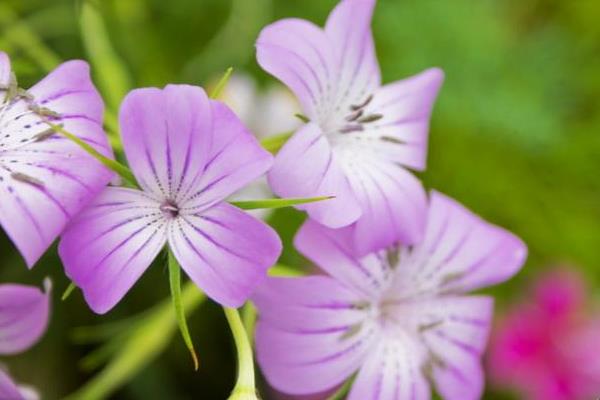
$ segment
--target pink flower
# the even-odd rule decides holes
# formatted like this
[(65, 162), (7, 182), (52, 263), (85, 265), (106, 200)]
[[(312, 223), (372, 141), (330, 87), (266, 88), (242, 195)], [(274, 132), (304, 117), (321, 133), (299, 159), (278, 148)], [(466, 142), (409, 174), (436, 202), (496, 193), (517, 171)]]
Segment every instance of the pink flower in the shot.
[(600, 344), (600, 318), (590, 318), (585, 312), (585, 289), (580, 277), (573, 271), (559, 270), (548, 274), (541, 278), (534, 287), (529, 301), (514, 308), (501, 320), (492, 338), (488, 367), (492, 383), (499, 387), (511, 387), (522, 393), (525, 398), (533, 400), (585, 400), (594, 398), (600, 395), (600, 360), (597, 349)]
[(90, 307), (97, 313), (107, 312), (121, 300), (167, 244), (185, 272), (211, 298), (222, 304), (233, 307), (240, 306), (261, 282), (280, 254), (281, 244), (277, 234), (267, 225), (224, 201), (230, 195), (266, 172), (272, 164), (272, 156), (261, 147), (253, 136), (224, 104), (209, 99), (201, 88), (187, 85), (169, 85), (165, 89), (147, 88), (134, 90), (125, 98), (120, 111), (120, 124), (126, 156), (141, 189), (108, 187), (68, 226), (58, 248), (67, 274), (83, 292)]
[(442, 70), (433, 68), (411, 78), (382, 86), (370, 25), (375, 0), (342, 0), (330, 15), (324, 29), (302, 19), (284, 19), (266, 27), (256, 42), (258, 63), (267, 71), (285, 83), (297, 96), (310, 122), (301, 127), (279, 152), (268, 178), (273, 191), (282, 197), (304, 197), (334, 195), (336, 199), (302, 206), (314, 220), (331, 228), (351, 227), (355, 251), (361, 255), (390, 245), (398, 241), (409, 244), (422, 240), (426, 194), (419, 180), (407, 170), (425, 170), (430, 114), (443, 78)]
[(43, 120), (45, 118), (73, 133), (108, 157), (113, 157), (102, 125), (104, 105), (90, 79), (88, 65), (82, 61), (70, 61), (60, 65), (45, 78), (27, 91), (18, 90), (8, 56), (0, 51), (0, 224), (24, 257), (28, 266), (32, 267), (63, 230), (67, 223), (89, 203), (114, 175), (73, 142), (53, 132)]
[(526, 254), (525, 245), (514, 235), (482, 220), (451, 199), (433, 191), (429, 204), (424, 239), (413, 246), (392, 247), (357, 258), (351, 251), (352, 241), (344, 231), (332, 230), (310, 220), (302, 227), (295, 240), (296, 248), (328, 274), (297, 278), (270, 278), (257, 292), (254, 299), (259, 310), (256, 341), (258, 360), (270, 384), (279, 391), (294, 394), (320, 393), (334, 388), (355, 374), (356, 378), (349, 393), (349, 400), (394, 399), (430, 399), (430, 381), (444, 399), (459, 400), (479, 399), (484, 382), (480, 359), (486, 344), (492, 316), (492, 298), (481, 295), (467, 295), (471, 291), (502, 282), (514, 275), (522, 267)]

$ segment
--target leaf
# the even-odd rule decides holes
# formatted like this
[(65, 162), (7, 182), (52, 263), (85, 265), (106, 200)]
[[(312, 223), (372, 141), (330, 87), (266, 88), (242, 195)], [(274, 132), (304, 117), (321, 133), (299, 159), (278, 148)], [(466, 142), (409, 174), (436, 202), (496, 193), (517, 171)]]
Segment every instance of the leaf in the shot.
[(329, 200), (336, 196), (320, 196), (322, 197), (304, 198), (277, 198), (257, 200), (250, 200), (232, 201), (229, 203), (244, 210), (263, 209), (275, 209), (316, 202)]

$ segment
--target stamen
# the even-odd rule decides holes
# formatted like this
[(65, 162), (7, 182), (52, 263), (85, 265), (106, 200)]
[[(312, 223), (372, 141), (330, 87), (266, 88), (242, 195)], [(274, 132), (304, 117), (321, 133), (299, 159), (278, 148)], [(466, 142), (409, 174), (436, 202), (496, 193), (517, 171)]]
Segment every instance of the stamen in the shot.
[(30, 104), (29, 107), (30, 110), (41, 116), (55, 118), (60, 118), (60, 114), (50, 109), (45, 107), (39, 106), (36, 104)]
[(161, 212), (162, 212), (164, 216), (170, 219), (177, 218), (179, 215), (179, 207), (171, 201), (169, 200), (168, 200), (162, 204), (159, 208)]
[(342, 341), (350, 338), (355, 335), (359, 333), (362, 327), (362, 323), (358, 323), (356, 324), (351, 326), (340, 336), (339, 341)]
[(297, 112), (294, 116), (299, 119), (303, 122), (305, 123), (309, 123), (310, 121), (310, 119), (306, 116), (302, 114), (298, 113)]
[(382, 136), (381, 135), (380, 140), (396, 144), (404, 144), (404, 142), (396, 138), (389, 136)]
[(21, 88), (18, 88), (17, 93), (17, 95), (21, 98), (25, 99), (27, 101), (32, 101), (34, 100), (34, 96), (26, 90)]
[(371, 114), (357, 120), (360, 123), (367, 123), (374, 122), (383, 118), (383, 115), (381, 114)]
[(373, 94), (372, 94), (368, 96), (365, 101), (356, 105), (352, 105), (350, 106), (351, 110), (356, 111), (365, 107), (371, 102), (373, 98)]
[(418, 331), (421, 333), (425, 332), (425, 331), (433, 329), (443, 324), (444, 321), (443, 320), (439, 320), (427, 324), (423, 324), (418, 326)]
[(351, 114), (345, 118), (347, 122), (352, 122), (356, 120), (362, 116), (364, 112), (363, 110), (359, 110)]
[(37, 134), (33, 137), (33, 141), (36, 142), (40, 142), (45, 140), (52, 136), (56, 133), (53, 128), (49, 128)]
[(340, 133), (344, 133), (359, 132), (364, 130), (363, 126), (358, 124), (354, 124), (356, 125), (348, 125), (344, 127), (339, 130)]
[(36, 186), (44, 186), (44, 183), (40, 180), (23, 173), (18, 172), (14, 172), (12, 173), (11, 174), (11, 178), (20, 182), (25, 183)]

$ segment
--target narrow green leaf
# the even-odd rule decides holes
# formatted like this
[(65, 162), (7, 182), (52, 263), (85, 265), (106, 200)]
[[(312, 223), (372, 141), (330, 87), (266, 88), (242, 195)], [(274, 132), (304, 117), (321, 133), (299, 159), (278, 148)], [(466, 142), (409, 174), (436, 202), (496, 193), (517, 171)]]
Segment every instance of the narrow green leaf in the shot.
[(171, 250), (168, 250), (168, 265), (170, 281), (171, 294), (176, 317), (182, 337), (191, 355), (194, 365), (194, 369), (198, 371), (199, 363), (189, 331), (181, 299), (181, 290), (180, 267)]
[(105, 166), (119, 175), (128, 183), (136, 188), (137, 185), (135, 177), (129, 168), (115, 160), (109, 158), (98, 152), (95, 148), (84, 141), (77, 136), (65, 130), (62, 126), (54, 124), (48, 121), (44, 122), (56, 132), (61, 134), (78, 145), (93, 157)]
[(111, 111), (118, 110), (120, 104), (125, 95), (132, 87), (131, 78), (122, 61), (114, 49), (112, 45), (101, 13), (97, 6), (88, 1), (83, 1), (81, 5), (80, 18), (80, 27), (81, 35), (84, 47), (94, 68), (94, 73), (102, 93)]
[(66, 288), (61, 297), (61, 301), (63, 301), (67, 300), (67, 299), (77, 287), (76, 286), (72, 281), (67, 288)]
[(261, 146), (266, 150), (273, 154), (275, 154), (279, 151), (291, 136), (294, 132), (287, 132), (281, 134), (270, 136), (265, 138), (260, 141)]
[(279, 198), (255, 200), (250, 200), (232, 201), (229, 203), (244, 210), (263, 209), (272, 209), (281, 208), (304, 204), (328, 200), (333, 198), (336, 196), (320, 196), (322, 197), (306, 198)]
[(233, 67), (229, 67), (224, 74), (210, 94), (210, 98), (215, 99), (217, 99), (227, 84), (233, 71)]
[(352, 377), (345, 381), (343, 385), (334, 393), (325, 400), (342, 400), (346, 398), (350, 390), (355, 379), (355, 376), (352, 376)]

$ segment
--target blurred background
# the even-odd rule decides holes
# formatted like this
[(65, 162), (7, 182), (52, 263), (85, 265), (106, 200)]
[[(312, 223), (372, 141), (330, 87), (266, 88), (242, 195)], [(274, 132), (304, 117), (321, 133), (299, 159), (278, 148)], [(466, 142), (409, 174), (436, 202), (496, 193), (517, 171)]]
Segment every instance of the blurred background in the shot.
[[(428, 169), (422, 176), (427, 186), (450, 195), (489, 220), (515, 232), (528, 243), (530, 255), (525, 269), (511, 281), (488, 292), (496, 295), (498, 315), (529, 300), (532, 285), (557, 265), (575, 272), (585, 283), (585, 311), (592, 314), (600, 299), (600, 16), (599, 0), (380, 0), (375, 11), (373, 27), (384, 83), (406, 77), (431, 66), (443, 67), (447, 77), (433, 114)], [(103, 0), (93, 4), (93, 11), (82, 20), (83, 3), (70, 0), (0, 0), (0, 49), (10, 54), (21, 86), (29, 87), (64, 59), (82, 58), (92, 61), (96, 81), (113, 116), (126, 87), (159, 86), (175, 82), (208, 85), (215, 82), (229, 65), (243, 75), (242, 84), (230, 87), (225, 97), (244, 104), (233, 89), (252, 99), (271, 92), (276, 81), (258, 68), (254, 55), (254, 42), (262, 26), (282, 17), (302, 17), (322, 25), (337, 0)], [(116, 309), (107, 316), (96, 316), (88, 309), (77, 291), (64, 303), (59, 296), (68, 284), (54, 247), (31, 273), (4, 234), (0, 231), (0, 281), (41, 285), (44, 276), (52, 277), (55, 289), (53, 314), (49, 331), (43, 340), (26, 354), (1, 359), (17, 380), (37, 387), (46, 399), (61, 399), (88, 381), (102, 368), (93, 361), (81, 362), (101, 344), (89, 343), (85, 334), (76, 335), (78, 326), (99, 326), (137, 314), (164, 300), (168, 295), (168, 277), (164, 262), (157, 262)], [(208, 301), (190, 316), (190, 327), (200, 358), (200, 371), (194, 372), (184, 343), (176, 334), (167, 342), (166, 349), (111, 394), (114, 399), (222, 399), (230, 393), (235, 377), (235, 356), (222, 311)], [(304, 217), (291, 209), (268, 216), (283, 237), (287, 248), (281, 262), (298, 268), (306, 264), (291, 248), (290, 239)], [(276, 116), (284, 127), (297, 122), (277, 108), (280, 101), (264, 101), (264, 107), (245, 110), (253, 128), (260, 129)], [(484, 399), (522, 398), (509, 388), (490, 384)], [(109, 330), (105, 339), (113, 339), (118, 335)], [(106, 36), (97, 34), (105, 24)]]

